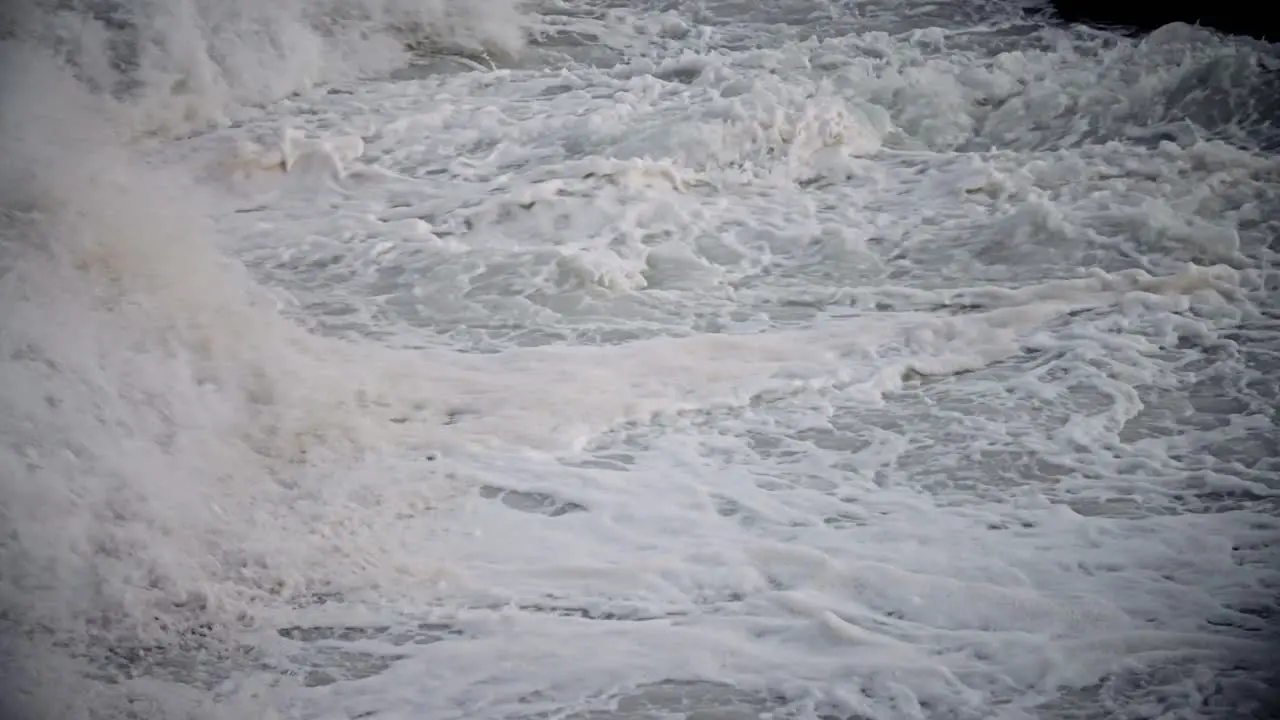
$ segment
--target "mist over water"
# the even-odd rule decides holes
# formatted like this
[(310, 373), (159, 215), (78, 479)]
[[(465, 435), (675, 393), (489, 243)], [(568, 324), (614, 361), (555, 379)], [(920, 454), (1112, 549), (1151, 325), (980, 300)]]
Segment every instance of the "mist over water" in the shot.
[(433, 2), (313, 2), (289, 0), (277, 3), (207, 1), (24, 0), (8, 5), (7, 35), (17, 41), (30, 43), (66, 62), (87, 91), (123, 100), (120, 111), (134, 132), (186, 133), (234, 117), (236, 113), (327, 82), (384, 74), (404, 65), (412, 48), (511, 55), (523, 48), (525, 22), (516, 3), (499, 0), (481, 3)]
[(1276, 231), (1280, 229), (1274, 46), (1171, 25), (1141, 40), (1047, 24), (1010, 4), (434, 2), (36, 2), (0, 9), (0, 661), (4, 718), (756, 718), (1265, 717), (1277, 610)]

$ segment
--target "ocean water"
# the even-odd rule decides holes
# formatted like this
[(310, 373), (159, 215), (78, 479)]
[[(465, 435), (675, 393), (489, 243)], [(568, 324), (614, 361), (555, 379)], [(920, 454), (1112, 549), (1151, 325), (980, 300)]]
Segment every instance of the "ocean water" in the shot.
[(1269, 717), (1280, 604), (1280, 273), (1280, 57), (1276, 46), (1174, 24), (1143, 38), (1053, 24), (1035, 1), (637, 0), (23, 0), (0, 12), (0, 716), (17, 720), (136, 718), (376, 720), (825, 720)]

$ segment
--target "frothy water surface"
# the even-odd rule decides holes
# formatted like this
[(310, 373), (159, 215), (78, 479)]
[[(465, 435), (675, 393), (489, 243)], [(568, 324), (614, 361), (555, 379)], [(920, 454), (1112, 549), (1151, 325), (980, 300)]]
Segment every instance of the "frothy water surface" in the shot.
[(1045, 24), (1033, 8), (1001, 3), (634, 2), (258, 4), (233, 0), (50, 6), (34, 0), (12, 12), (4, 53), (0, 349), (5, 533), (0, 568), (7, 717), (587, 718), (1235, 718), (1266, 715), (1277, 607), (1277, 229), (1280, 225), (1274, 46), (1171, 25), (1141, 40)]

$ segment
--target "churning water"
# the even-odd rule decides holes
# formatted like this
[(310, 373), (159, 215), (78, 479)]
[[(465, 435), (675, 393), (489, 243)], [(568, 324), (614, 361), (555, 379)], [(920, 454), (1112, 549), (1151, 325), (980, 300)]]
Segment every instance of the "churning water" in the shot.
[(251, 718), (468, 720), (1230, 718), (1266, 715), (1280, 591), (1279, 277), (1280, 77), (1276, 46), (1175, 24), (1142, 39), (1046, 24), (1033, 3), (894, 0), (543, 0), (25, 0), (0, 10), (0, 664), (5, 718)]

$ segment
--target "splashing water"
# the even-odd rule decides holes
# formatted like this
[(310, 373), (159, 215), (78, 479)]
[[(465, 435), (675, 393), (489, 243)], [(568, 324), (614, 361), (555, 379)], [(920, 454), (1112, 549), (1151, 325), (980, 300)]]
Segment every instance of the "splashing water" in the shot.
[(1172, 25), (1142, 40), (1036, 25), (1003, 5), (840, 4), (400, 2), (31, 2), (0, 15), (0, 479), (0, 611), (4, 717), (728, 718), (1240, 717), (1263, 712), (1275, 607), (1275, 242), (1280, 175), (1268, 102), (1275, 48)]

